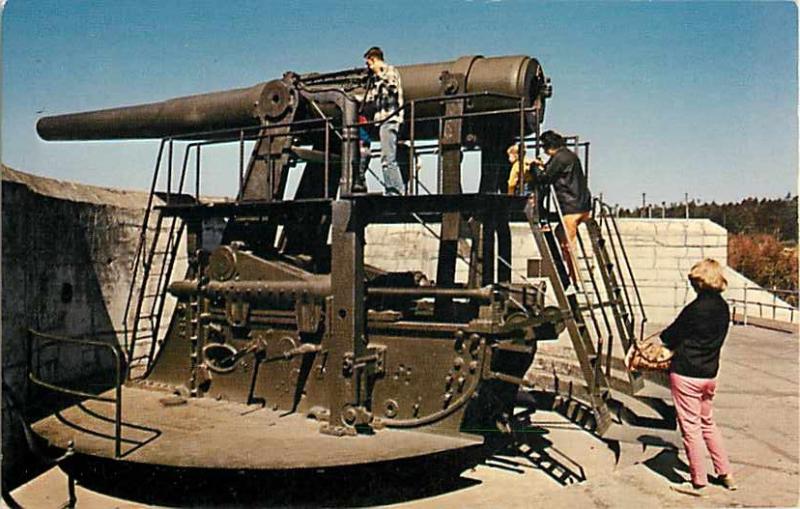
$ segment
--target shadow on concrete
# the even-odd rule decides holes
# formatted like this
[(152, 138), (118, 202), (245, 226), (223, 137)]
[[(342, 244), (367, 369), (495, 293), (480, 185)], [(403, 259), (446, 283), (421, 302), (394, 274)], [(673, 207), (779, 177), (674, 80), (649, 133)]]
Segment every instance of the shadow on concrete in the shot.
[[(81, 398), (49, 391), (32, 386), (23, 397), (4, 386), (3, 395), (6, 413), (3, 417), (5, 425), (14, 439), (14, 463), (16, 468), (4, 471), (3, 488), (10, 491), (41, 474), (53, 465), (48, 454), (43, 453), (44, 446), (40, 437), (32, 434), (24, 428), (37, 421), (81, 402)], [(107, 375), (97, 374), (70, 384), (70, 388), (99, 394), (114, 386)]]
[(654, 472), (662, 476), (674, 484), (682, 484), (686, 482), (689, 472), (689, 466), (680, 459), (676, 450), (665, 450), (652, 458), (642, 463)]
[[(120, 440), (123, 450), (120, 458), (124, 458), (129, 455), (158, 438), (162, 434), (160, 430), (150, 427), (130, 423), (122, 421), (120, 424), (122, 429), (131, 429), (140, 431), (145, 433), (149, 436), (143, 440), (135, 440), (122, 436)], [(70, 420), (62, 412), (58, 412), (54, 415), (59, 422), (72, 429), (79, 432), (107, 439), (112, 442), (116, 439), (114, 433), (106, 433), (90, 429)], [(90, 409), (82, 402), (76, 405), (77, 409), (94, 419), (114, 425), (115, 421)]]
[(141, 503), (179, 507), (284, 507), (288, 506), (361, 507), (379, 504), (395, 504), (457, 491), (481, 483), (460, 476), (461, 472), (475, 464), (477, 457), (465, 458), (462, 450), (420, 458), (331, 469), (310, 469), (263, 472), (239, 470), (174, 468), (79, 455), (72, 456), (62, 464), (62, 469), (74, 478), (78, 484), (90, 490)]
[(522, 401), (518, 399), (517, 403), (526, 407), (514, 414), (511, 424), (513, 431), (512, 435), (489, 433), (485, 435), (486, 443), (485, 451), (487, 455), (483, 462), (487, 466), (521, 474), (527, 469), (537, 469), (557, 483), (563, 486), (585, 481), (587, 477), (583, 466), (577, 461), (555, 447), (553, 442), (546, 437), (548, 429), (531, 424), (531, 416), (536, 412), (536, 400)]

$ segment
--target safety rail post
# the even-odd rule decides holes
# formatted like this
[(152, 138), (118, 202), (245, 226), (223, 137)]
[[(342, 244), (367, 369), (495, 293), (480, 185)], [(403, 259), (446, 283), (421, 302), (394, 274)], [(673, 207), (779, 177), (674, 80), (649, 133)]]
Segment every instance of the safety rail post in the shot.
[[(274, 189), (273, 176), (273, 159), (272, 150), (273, 138), (271, 132), (267, 135), (266, 140), (268, 149), (267, 154), (266, 165), (267, 195), (271, 202), (274, 198), (273, 193)], [(243, 188), (239, 191), (243, 194)]]
[(418, 195), (419, 191), (419, 176), (417, 172), (415, 142), (415, 122), (416, 118), (415, 105), (415, 101), (411, 101), (410, 108), (410, 116), (409, 139), (410, 146), (409, 149), (409, 175), (412, 180), (409, 184), (408, 191), (414, 195)]
[(520, 98), (519, 103), (519, 143), (517, 164), (519, 169), (517, 187), (516, 195), (523, 195), (525, 192), (525, 180), (524, 176), (525, 170), (525, 145), (524, 141), (525, 133), (524, 102), (524, 98)]
[(324, 198), (329, 198), (330, 163), (330, 128), (331, 130), (330, 122), (326, 116), (324, 131), (324, 149), (325, 153), (324, 164)]
[(774, 293), (776, 289), (774, 285), (773, 286), (773, 291), (772, 295), (773, 299), (772, 306), (772, 319), (775, 320), (776, 318), (777, 296), (776, 292)]
[(743, 326), (748, 326), (748, 285), (745, 281), (743, 293), (744, 300), (743, 307)]
[(442, 162), (442, 152), (441, 141), (443, 134), (443, 120), (444, 116), (440, 116), (438, 119), (438, 132), (437, 137), (439, 141), (439, 145), (437, 159), (437, 179), (436, 184), (437, 194), (442, 194), (443, 178), (442, 171), (443, 173)]
[(173, 150), (174, 142), (173, 138), (169, 138), (168, 153), (168, 159), (166, 191), (166, 201), (169, 202), (171, 197), (172, 178), (173, 166)]
[[(27, 342), (28, 350), (26, 363), (27, 377), (30, 382), (51, 391), (92, 400), (110, 403), (114, 403), (115, 407), (114, 432), (114, 458), (119, 459), (122, 455), (121, 447), (122, 437), (122, 381), (123, 373), (122, 361), (123, 353), (118, 345), (101, 341), (82, 338), (72, 338), (39, 332), (32, 329), (27, 329)], [(35, 336), (53, 342), (68, 343), (109, 349), (114, 357), (115, 375), (114, 381), (115, 385), (115, 397), (111, 398), (73, 389), (69, 389), (40, 379), (33, 371), (32, 359), (33, 355), (33, 343)]]
[(184, 184), (187, 172), (189, 159), (190, 158), (192, 145), (190, 144), (185, 147), (181, 168), (181, 172), (176, 191), (177, 196), (178, 195), (182, 194)]
[(585, 142), (584, 146), (585, 150), (584, 155), (584, 166), (585, 178), (588, 186), (590, 181), (589, 180), (589, 161), (590, 163), (589, 152), (590, 142)]
[(239, 185), (238, 196), (242, 196), (244, 183), (244, 130), (240, 128), (239, 133)]
[(196, 147), (195, 162), (196, 162), (195, 175), (195, 193), (196, 201), (199, 202), (200, 198), (201, 187), (200, 183), (201, 165), (201, 145), (197, 143)]

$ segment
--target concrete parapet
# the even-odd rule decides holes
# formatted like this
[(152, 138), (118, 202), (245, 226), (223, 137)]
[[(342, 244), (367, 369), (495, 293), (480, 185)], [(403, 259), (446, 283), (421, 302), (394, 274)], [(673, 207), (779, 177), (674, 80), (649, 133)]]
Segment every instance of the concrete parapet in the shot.
[[(707, 219), (652, 219), (622, 218), (617, 221), (631, 267), (638, 285), (648, 321), (654, 324), (670, 323), (677, 313), (696, 296), (687, 281), (687, 274), (693, 264), (705, 258), (713, 258), (725, 265), (727, 261), (727, 230)], [(438, 244), (434, 234), (418, 224), (372, 226), (368, 229), (366, 252), (367, 262), (388, 270), (420, 270), (435, 279)], [(769, 294), (755, 289), (757, 285), (728, 268), (726, 274), (731, 285), (725, 296), (730, 299), (743, 299), (743, 286), (749, 285), (749, 313), (773, 316), (771, 308), (767, 312), (767, 305), (774, 301), (788, 309), (776, 310), (776, 317), (798, 320), (798, 313), (789, 310), (787, 305)], [(527, 223), (511, 224), (512, 244), (512, 281), (521, 283), (526, 279), (527, 259), (539, 257)], [(467, 273), (465, 264), (459, 262), (457, 266), (457, 279), (466, 281)], [(590, 246), (588, 235), (582, 230), (584, 245)], [(433, 231), (438, 232), (439, 225), (429, 225)]]
[[(23, 404), (26, 390), (27, 329), (58, 335), (93, 338), (123, 344), (123, 319), (132, 277), (132, 270), (148, 196), (145, 192), (116, 190), (78, 184), (34, 176), (2, 167), (3, 228), (2, 235), (2, 348), (4, 389), (9, 391), (9, 397)], [(93, 348), (59, 345), (37, 349), (39, 374), (46, 380), (57, 383), (89, 378), (101, 372), (110, 383), (111, 355)], [(9, 414), (8, 400), (3, 398), (3, 480), (12, 484), (23, 476), (30, 463), (23, 461), (26, 446), (15, 416)], [(180, 250), (174, 273), (185, 271), (185, 252)], [(149, 233), (153, 233), (156, 223), (152, 216)]]

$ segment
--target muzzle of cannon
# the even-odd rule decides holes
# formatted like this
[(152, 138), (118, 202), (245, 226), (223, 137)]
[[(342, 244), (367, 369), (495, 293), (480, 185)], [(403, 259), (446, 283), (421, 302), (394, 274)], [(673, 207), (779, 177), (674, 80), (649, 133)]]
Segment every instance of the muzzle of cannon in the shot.
[[(366, 69), (352, 69), (333, 73), (286, 74), (283, 78), (257, 84), (249, 87), (176, 98), (153, 103), (44, 117), (37, 122), (37, 131), (41, 138), (48, 141), (83, 140), (148, 139), (184, 136), (202, 139), (205, 133), (229, 129), (252, 128), (278, 122), (287, 112), (300, 107), (298, 92), (302, 90), (314, 92), (329, 90), (342, 90), (357, 102), (363, 98), (368, 77)], [(543, 120), (545, 99), (550, 95), (549, 83), (536, 59), (526, 56), (507, 56), (497, 57), (465, 56), (452, 61), (402, 66), (398, 66), (402, 81), (405, 101), (417, 101), (415, 119), (421, 119), (441, 110), (441, 102), (425, 100), (445, 95), (462, 94), (486, 94), (468, 99), (466, 110), (473, 113), (519, 107), (520, 102), (537, 110), (536, 120), (528, 119), (529, 126)], [(319, 107), (326, 115), (341, 116), (332, 103), (320, 103)], [(435, 130), (421, 125), (417, 137), (432, 136)], [(410, 120), (408, 110), (405, 114), (406, 122)]]

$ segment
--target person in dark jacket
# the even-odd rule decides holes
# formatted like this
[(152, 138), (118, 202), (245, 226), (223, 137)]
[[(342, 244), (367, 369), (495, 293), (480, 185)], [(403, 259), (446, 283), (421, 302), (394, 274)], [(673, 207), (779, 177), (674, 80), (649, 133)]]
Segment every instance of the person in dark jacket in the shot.
[(727, 453), (723, 445), (721, 434), (714, 421), (712, 403), (717, 384), (716, 379), (719, 368), (720, 352), (728, 330), (730, 315), (728, 305), (720, 294), (727, 286), (720, 264), (713, 259), (706, 259), (692, 266), (688, 276), (689, 280), (697, 294), (696, 298), (683, 309), (673, 323), (660, 334), (661, 342), (674, 353), (670, 366), (670, 380), (671, 390), (689, 464), (693, 488), (698, 491), (706, 486), (707, 480), (702, 449), (704, 442), (710, 454), (719, 482), (730, 490), (736, 489)]
[(541, 185), (552, 185), (563, 216), (563, 222), (566, 233), (559, 228), (556, 232), (560, 242), (563, 258), (568, 268), (571, 279), (575, 283), (575, 270), (570, 248), (576, 239), (579, 224), (586, 221), (590, 218), (591, 205), (591, 194), (588, 188), (580, 159), (576, 154), (567, 148), (563, 137), (554, 131), (549, 130), (541, 134), (539, 138), (543, 148), (550, 158), (546, 163), (537, 158), (533, 163), (542, 170), (536, 175), (536, 182)]

